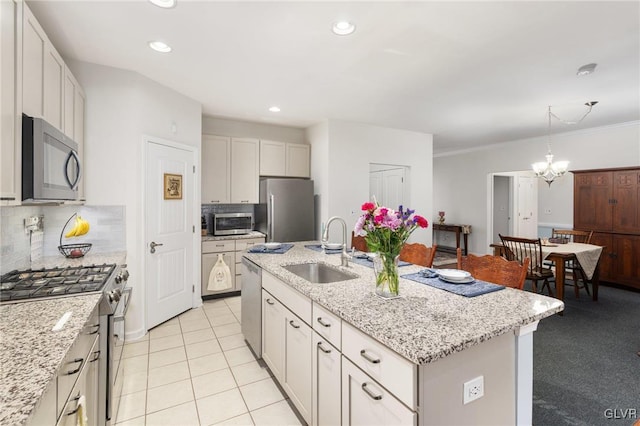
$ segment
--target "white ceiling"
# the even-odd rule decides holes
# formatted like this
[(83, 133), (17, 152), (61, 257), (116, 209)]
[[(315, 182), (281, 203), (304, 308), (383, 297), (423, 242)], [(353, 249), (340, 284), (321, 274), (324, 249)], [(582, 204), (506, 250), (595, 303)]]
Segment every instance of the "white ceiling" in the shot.
[[(27, 1), (63, 57), (136, 71), (202, 103), (204, 115), (303, 127), (328, 119), (347, 120), (434, 134), (435, 153), (543, 135), (547, 132), (547, 105), (565, 121), (581, 116), (584, 101), (600, 101), (583, 123), (570, 128), (556, 121), (551, 128), (555, 132), (640, 120), (640, 2), (601, 1), (423, 2), (229, 2), (180, 0), (174, 9), (161, 9), (146, 1)], [(358, 28), (352, 36), (335, 36), (329, 31), (333, 22), (344, 18), (354, 22)], [(148, 49), (147, 41), (162, 39), (174, 48), (170, 54), (160, 54)], [(577, 68), (591, 62), (599, 63), (594, 75), (576, 77)], [(277, 104), (283, 111), (272, 114), (266, 109)]]

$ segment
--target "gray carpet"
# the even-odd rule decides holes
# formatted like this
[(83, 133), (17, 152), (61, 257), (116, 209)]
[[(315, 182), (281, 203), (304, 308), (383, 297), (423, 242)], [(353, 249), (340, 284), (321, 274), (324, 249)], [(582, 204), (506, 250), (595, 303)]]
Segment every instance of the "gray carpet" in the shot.
[(640, 357), (637, 353), (640, 349), (640, 293), (601, 285), (598, 302), (594, 302), (582, 291), (579, 299), (575, 298), (572, 287), (567, 286), (565, 293), (565, 312), (563, 317), (556, 315), (542, 320), (534, 336), (534, 379), (533, 424), (538, 426), (555, 425), (632, 425), (636, 419), (640, 419)]

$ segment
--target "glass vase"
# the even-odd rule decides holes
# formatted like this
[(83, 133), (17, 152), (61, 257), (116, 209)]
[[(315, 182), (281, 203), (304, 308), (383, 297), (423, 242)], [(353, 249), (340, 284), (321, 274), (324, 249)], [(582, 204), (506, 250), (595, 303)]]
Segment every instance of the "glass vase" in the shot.
[(399, 276), (398, 271), (399, 255), (393, 255), (389, 253), (384, 253), (378, 252), (373, 260), (373, 264), (376, 277), (376, 294), (382, 297), (389, 298), (399, 297)]

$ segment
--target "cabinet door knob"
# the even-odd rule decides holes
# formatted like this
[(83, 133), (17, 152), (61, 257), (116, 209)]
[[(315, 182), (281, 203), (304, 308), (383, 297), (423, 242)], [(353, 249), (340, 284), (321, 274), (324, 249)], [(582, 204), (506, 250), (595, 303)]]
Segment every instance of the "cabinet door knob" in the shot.
[(374, 364), (376, 364), (380, 363), (381, 360), (378, 358), (373, 358), (365, 352), (367, 351), (363, 349), (360, 353), (362, 357), (366, 359), (368, 361)]
[(271, 300), (272, 299), (267, 298), (266, 301), (269, 305), (273, 305), (276, 303)]
[(375, 400), (380, 400), (382, 399), (382, 395), (377, 395), (370, 391), (367, 387), (367, 383), (366, 382), (362, 384), (362, 388), (365, 393), (371, 398)]

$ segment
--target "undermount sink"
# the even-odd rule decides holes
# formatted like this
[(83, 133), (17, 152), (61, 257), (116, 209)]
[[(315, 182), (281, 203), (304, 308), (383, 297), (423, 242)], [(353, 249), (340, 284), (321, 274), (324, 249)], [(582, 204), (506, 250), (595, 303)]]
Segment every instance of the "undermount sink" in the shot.
[(360, 277), (354, 273), (344, 272), (336, 268), (323, 263), (304, 263), (302, 264), (297, 264), (284, 266), (282, 267), (296, 275), (312, 283), (330, 283), (348, 280)]

